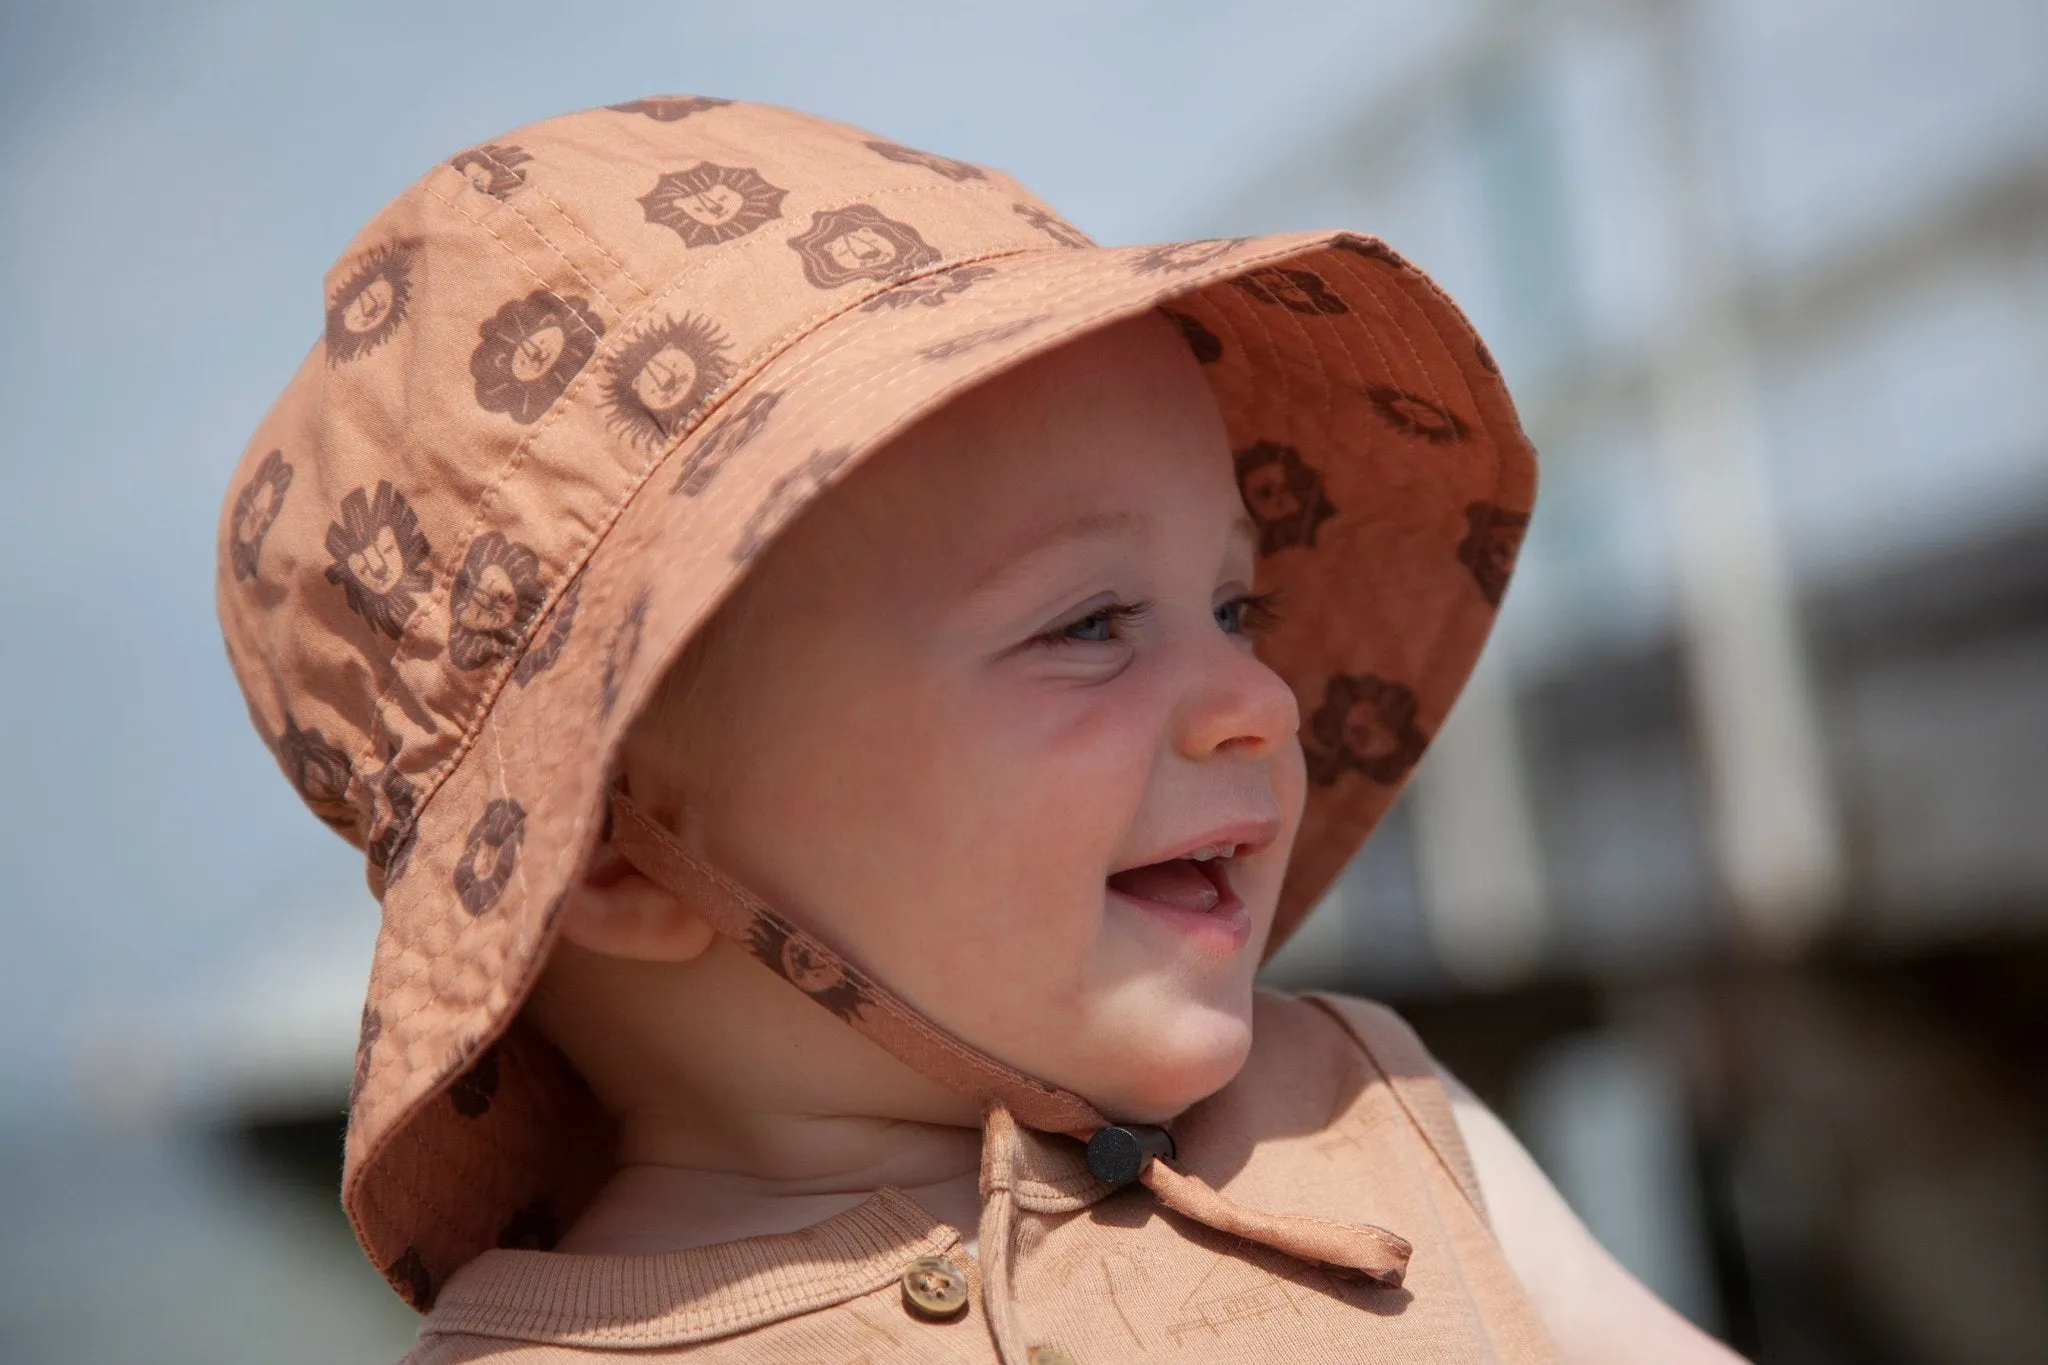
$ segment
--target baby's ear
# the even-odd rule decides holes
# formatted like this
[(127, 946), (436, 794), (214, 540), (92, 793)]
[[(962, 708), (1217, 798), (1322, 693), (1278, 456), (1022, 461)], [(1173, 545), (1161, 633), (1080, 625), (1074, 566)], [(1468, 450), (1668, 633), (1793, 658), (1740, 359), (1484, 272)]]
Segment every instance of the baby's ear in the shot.
[(610, 957), (647, 962), (686, 962), (707, 951), (716, 932), (668, 891), (647, 878), (606, 843), (598, 846), (588, 868), (567, 892), (560, 914), (560, 934), (586, 951)]

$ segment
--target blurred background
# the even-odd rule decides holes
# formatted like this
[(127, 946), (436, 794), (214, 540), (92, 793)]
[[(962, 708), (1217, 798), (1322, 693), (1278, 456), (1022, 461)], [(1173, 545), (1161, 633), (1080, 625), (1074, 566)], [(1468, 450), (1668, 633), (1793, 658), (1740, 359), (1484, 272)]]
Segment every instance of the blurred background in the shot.
[(416, 1321), (360, 1258), (337, 1207), (341, 1114), (376, 917), (356, 854), (300, 808), (246, 721), (212, 618), (212, 528), (235, 456), (321, 325), (320, 276), (364, 219), (437, 160), (513, 126), (568, 109), (675, 90), (791, 104), (1017, 174), (1105, 244), (1335, 226), (1379, 232), (1451, 290), (1494, 345), (1546, 464), (1538, 509), (1495, 644), (1401, 805), (1270, 975), (1385, 998), (1512, 1124), (1607, 1246), (1677, 1307), (1760, 1362), (2042, 1362), (2048, 1351), (2048, 0), (1043, 0), (1035, 6), (615, 3), (12, 2), (0, 14), (0, 399), (0, 641), (0, 1361), (375, 1362), (402, 1354)]

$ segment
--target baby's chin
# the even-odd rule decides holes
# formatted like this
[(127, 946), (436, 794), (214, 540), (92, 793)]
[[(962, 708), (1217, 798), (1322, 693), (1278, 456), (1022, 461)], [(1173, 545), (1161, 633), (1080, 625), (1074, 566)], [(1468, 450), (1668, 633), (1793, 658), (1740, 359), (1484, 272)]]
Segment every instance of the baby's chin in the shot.
[(1113, 1031), (1118, 1035), (1096, 1054), (1095, 1074), (1075, 1087), (1114, 1120), (1162, 1124), (1227, 1086), (1241, 1070), (1253, 1044), (1249, 998), (1241, 1009), (1186, 1004), (1125, 1023)]

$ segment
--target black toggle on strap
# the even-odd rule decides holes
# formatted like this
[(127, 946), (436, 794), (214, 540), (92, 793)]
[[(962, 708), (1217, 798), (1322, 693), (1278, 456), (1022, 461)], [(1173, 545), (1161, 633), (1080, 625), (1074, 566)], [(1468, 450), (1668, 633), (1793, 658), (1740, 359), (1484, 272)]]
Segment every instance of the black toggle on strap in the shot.
[(1106, 1126), (1096, 1132), (1087, 1143), (1086, 1161), (1092, 1175), (1104, 1183), (1119, 1187), (1128, 1185), (1138, 1180), (1147, 1163), (1156, 1156), (1170, 1160), (1175, 1157), (1175, 1146), (1170, 1135), (1164, 1128), (1150, 1125)]

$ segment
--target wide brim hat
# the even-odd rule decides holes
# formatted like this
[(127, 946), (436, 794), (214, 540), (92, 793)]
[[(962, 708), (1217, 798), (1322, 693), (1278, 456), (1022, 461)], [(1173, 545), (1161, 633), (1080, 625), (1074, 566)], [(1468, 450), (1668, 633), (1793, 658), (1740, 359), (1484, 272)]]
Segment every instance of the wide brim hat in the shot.
[(1259, 542), (1260, 587), (1281, 587), (1289, 610), (1257, 648), (1298, 694), (1310, 786), (1269, 949), (1286, 939), (1384, 814), (1458, 694), (1492, 624), (1534, 496), (1534, 461), (1494, 362), (1460, 311), (1428, 278), (1377, 239), (1341, 231), (1099, 248), (1008, 176), (784, 109), (673, 95), (565, 115), (506, 134), (442, 163), (376, 215), (327, 278), (325, 331), (254, 436), (228, 490), (219, 528), (218, 606), (228, 651), (257, 728), (307, 806), (362, 850), (382, 911), (350, 1099), (343, 1199), (365, 1251), (407, 1300), (424, 1309), (447, 1274), (488, 1247), (548, 1245), (610, 1173), (611, 1125), (566, 1062), (516, 1016), (547, 955), (563, 895), (600, 838), (619, 740), (678, 653), (790, 519), (908, 426), (977, 383), (1085, 332), (1158, 308), (1175, 321), (1213, 385)]

